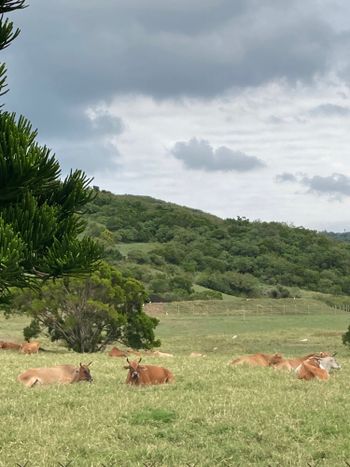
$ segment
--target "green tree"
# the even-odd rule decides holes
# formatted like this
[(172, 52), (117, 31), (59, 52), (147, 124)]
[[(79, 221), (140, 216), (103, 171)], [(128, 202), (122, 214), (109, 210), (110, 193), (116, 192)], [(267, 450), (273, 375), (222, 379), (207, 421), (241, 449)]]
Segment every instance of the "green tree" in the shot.
[(350, 326), (349, 326), (346, 332), (342, 336), (342, 340), (343, 344), (349, 347), (350, 347)]
[(145, 289), (140, 282), (130, 277), (125, 277), (117, 270), (105, 262), (101, 262), (99, 269), (95, 271), (87, 278), (68, 278), (51, 281), (42, 287), (40, 293), (28, 290), (15, 298), (13, 306), (19, 310), (25, 310), (32, 318), (32, 323), (23, 331), (26, 339), (37, 336), (39, 332), (44, 331), (49, 335), (52, 341), (62, 340), (68, 348), (78, 352), (94, 352), (102, 350), (110, 343), (116, 341), (134, 348), (152, 348), (160, 345), (159, 341), (155, 339), (154, 330), (158, 323), (157, 319), (150, 317), (144, 313), (143, 306), (146, 296)]
[[(11, 287), (35, 287), (42, 279), (54, 278), (91, 271), (100, 257), (101, 249), (89, 238), (81, 238), (85, 225), (80, 215), (86, 204), (92, 200), (95, 195), (89, 187), (90, 180), (79, 170), (72, 172), (62, 181), (59, 163), (46, 146), (42, 147), (36, 143), (37, 132), (33, 130), (30, 123), (22, 116), (17, 119), (15, 115), (1, 110), (0, 115), (0, 301), (7, 301)], [(5, 49), (20, 32), (13, 28), (13, 23), (4, 18), (3, 14), (25, 7), (24, 1), (0, 0), (0, 50)], [(0, 64), (0, 96), (6, 92), (6, 65)]]

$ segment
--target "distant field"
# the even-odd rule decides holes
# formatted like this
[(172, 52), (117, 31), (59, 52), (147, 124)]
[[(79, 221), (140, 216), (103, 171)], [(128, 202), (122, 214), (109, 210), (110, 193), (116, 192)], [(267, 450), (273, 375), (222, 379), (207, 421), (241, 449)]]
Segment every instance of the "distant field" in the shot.
[[(158, 334), (162, 341), (162, 350), (174, 353), (176, 357), (165, 359), (144, 357), (144, 362), (161, 364), (172, 369), (177, 379), (174, 385), (136, 389), (124, 385), (126, 374), (123, 359), (111, 359), (104, 354), (80, 355), (69, 352), (43, 339), (43, 346), (49, 350), (38, 355), (28, 356), (0, 350), (2, 383), (0, 389), (0, 465), (8, 467), (27, 463), (27, 467), (67, 465), (74, 466), (163, 466), (267, 466), (345, 466), (350, 463), (349, 422), (350, 405), (348, 384), (350, 377), (350, 352), (341, 344), (341, 335), (350, 323), (350, 314), (321, 307), (317, 314), (312, 301), (299, 302), (296, 309), (287, 301), (281, 314), (267, 302), (259, 302), (264, 311), (256, 311), (256, 303), (241, 313), (240, 307), (220, 308), (217, 301), (210, 308), (208, 303), (199, 304), (170, 304), (155, 311), (160, 320)], [(289, 356), (300, 355), (318, 350), (338, 351), (337, 357), (343, 368), (332, 375), (328, 382), (304, 382), (296, 380), (294, 376), (269, 369), (230, 368), (227, 363), (232, 357), (247, 353), (279, 351)], [(94, 383), (24, 389), (16, 380), (16, 376), (27, 367), (91, 361)], [(20, 341), (24, 319), (17, 318), (10, 320), (0, 319), (0, 339), (5, 337)], [(192, 360), (188, 355), (192, 351), (204, 352), (206, 357)]]

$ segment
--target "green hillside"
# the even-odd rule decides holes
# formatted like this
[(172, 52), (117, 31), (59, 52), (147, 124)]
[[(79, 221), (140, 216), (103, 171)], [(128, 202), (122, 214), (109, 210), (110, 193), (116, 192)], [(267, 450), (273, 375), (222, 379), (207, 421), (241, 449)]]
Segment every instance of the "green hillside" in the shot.
[(85, 217), (88, 222), (86, 232), (105, 246), (107, 259), (120, 269), (133, 275), (144, 282), (152, 301), (164, 301), (221, 298), (223, 293), (227, 296), (260, 297), (265, 296), (276, 298), (301, 295), (301, 289), (337, 295), (342, 303), (350, 292), (350, 244), (327, 234), (275, 222), (250, 221), (244, 218), (224, 219), (196, 210), (144, 196), (118, 195), (99, 190), (95, 200), (89, 204)]

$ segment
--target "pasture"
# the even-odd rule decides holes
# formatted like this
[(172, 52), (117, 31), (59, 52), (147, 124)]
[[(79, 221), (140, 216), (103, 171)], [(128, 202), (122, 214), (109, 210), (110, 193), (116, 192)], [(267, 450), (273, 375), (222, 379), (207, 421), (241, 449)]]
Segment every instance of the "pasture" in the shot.
[[(202, 315), (198, 309), (171, 304), (157, 314), (161, 321), (157, 333), (162, 341), (162, 351), (174, 353), (174, 358), (144, 357), (144, 363), (164, 365), (173, 371), (177, 382), (171, 385), (137, 388), (124, 385), (127, 371), (123, 368), (125, 359), (111, 358), (105, 354), (79, 355), (41, 338), (42, 345), (47, 351), (32, 355), (0, 350), (1, 366), (0, 407), (0, 466), (27, 465), (27, 467), (68, 465), (72, 466), (147, 466), (151, 467), (172, 466), (350, 466), (350, 400), (349, 396), (350, 352), (341, 344), (341, 335), (349, 324), (350, 314), (324, 307), (320, 310), (286, 308), (282, 314), (266, 307), (266, 312), (255, 313), (256, 305), (244, 311), (223, 309), (215, 301)], [(280, 351), (287, 356), (295, 356), (321, 350), (338, 351), (337, 358), (343, 369), (333, 373), (328, 382), (296, 380), (294, 375), (267, 368), (228, 367), (227, 363), (231, 358), (247, 353)], [(90, 362), (94, 382), (27, 389), (16, 381), (16, 376), (27, 368), (67, 363)], [(20, 341), (25, 318), (16, 317), (10, 320), (0, 319), (0, 337)], [(206, 357), (192, 359), (188, 356), (192, 351), (204, 353)]]

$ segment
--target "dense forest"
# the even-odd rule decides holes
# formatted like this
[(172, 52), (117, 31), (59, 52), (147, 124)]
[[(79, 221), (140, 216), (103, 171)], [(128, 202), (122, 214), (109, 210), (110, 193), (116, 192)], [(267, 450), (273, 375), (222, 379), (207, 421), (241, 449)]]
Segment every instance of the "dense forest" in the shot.
[(222, 293), (249, 297), (268, 296), (276, 298), (298, 295), (298, 289), (304, 289), (339, 295), (350, 295), (350, 244), (337, 236), (275, 222), (250, 221), (244, 218), (222, 219), (204, 212), (143, 196), (117, 195), (96, 188), (97, 196), (87, 207), (85, 217), (88, 222), (86, 232), (105, 247), (106, 259), (123, 272), (131, 274), (143, 282), (152, 301), (163, 301), (220, 298)]

